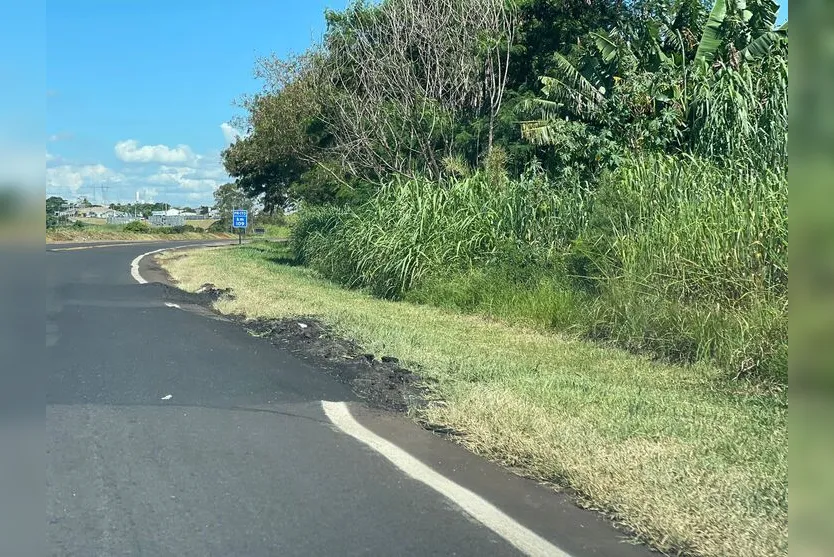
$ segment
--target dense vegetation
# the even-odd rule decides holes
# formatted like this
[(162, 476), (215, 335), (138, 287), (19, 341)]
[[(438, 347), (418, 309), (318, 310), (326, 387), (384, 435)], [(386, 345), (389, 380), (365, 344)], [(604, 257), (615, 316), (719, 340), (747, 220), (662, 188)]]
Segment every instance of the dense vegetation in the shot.
[(292, 238), (296, 257), (333, 280), (383, 296), (436, 304), (574, 332), (677, 361), (710, 360), (731, 374), (786, 380), (787, 360), (787, 25), (776, 28), (776, 6), (771, 0), (718, 0), (712, 7), (695, 0), (664, 1), (482, 0), (385, 0), (378, 4), (355, 3), (344, 11), (327, 13), (328, 28), (320, 44), (294, 58), (261, 60), (258, 67), (267, 87), (246, 102), (245, 136), (224, 152), (224, 163), (241, 191), (276, 208), (293, 199), (303, 207)]

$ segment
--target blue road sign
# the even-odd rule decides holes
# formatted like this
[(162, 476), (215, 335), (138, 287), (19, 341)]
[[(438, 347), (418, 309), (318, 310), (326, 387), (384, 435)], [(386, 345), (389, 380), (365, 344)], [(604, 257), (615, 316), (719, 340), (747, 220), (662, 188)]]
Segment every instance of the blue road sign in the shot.
[(233, 228), (247, 228), (248, 224), (248, 210), (233, 210)]

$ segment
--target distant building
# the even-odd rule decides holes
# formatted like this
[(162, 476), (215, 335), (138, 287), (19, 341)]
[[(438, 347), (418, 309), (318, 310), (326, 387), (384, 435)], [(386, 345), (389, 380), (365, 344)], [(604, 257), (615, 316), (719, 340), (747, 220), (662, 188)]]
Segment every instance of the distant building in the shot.
[(112, 216), (107, 216), (107, 224), (122, 225), (127, 224), (131, 222), (141, 220), (141, 218), (137, 216), (129, 215), (125, 213), (116, 211)]
[(179, 215), (152, 214), (148, 221), (151, 226), (183, 226), (185, 223), (185, 218)]
[(77, 216), (78, 211), (76, 207), (72, 206), (66, 206), (60, 210), (55, 212), (55, 217), (73, 217)]
[(107, 218), (116, 214), (116, 211), (108, 207), (102, 206), (92, 206), (78, 209), (77, 214), (78, 216), (92, 218)]
[(166, 210), (156, 211), (152, 211), (152, 216), (163, 217), (171, 217), (180, 215), (180, 210), (175, 208), (170, 208)]

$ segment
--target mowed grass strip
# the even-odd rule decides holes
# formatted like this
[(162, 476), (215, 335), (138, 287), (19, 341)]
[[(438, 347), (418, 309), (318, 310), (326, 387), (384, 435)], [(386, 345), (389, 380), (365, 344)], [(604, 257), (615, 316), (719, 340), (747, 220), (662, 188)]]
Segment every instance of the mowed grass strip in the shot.
[(217, 302), (217, 310), (258, 319), (315, 315), (378, 355), (394, 354), (432, 380), (441, 402), (420, 411), (422, 417), (464, 432), (461, 442), (477, 453), (520, 470), (533, 477), (576, 489), (586, 504), (611, 514), (658, 549), (708, 556), (764, 556), (787, 555), (787, 393), (768, 391), (753, 384), (726, 382), (718, 370), (704, 366), (683, 367), (664, 364), (596, 344), (421, 305), (385, 301), (339, 287), (316, 276), (310, 269), (285, 265), (281, 249), (263, 242), (247, 246), (196, 251), (160, 258), (182, 288), (194, 291), (206, 282), (233, 289), (236, 299)]
[(186, 232), (173, 234), (161, 233), (143, 233), (124, 231), (121, 226), (115, 227), (90, 227), (79, 229), (74, 229), (70, 227), (46, 230), (46, 243), (84, 242), (104, 240), (121, 241), (152, 241), (161, 240), (166, 241), (217, 239), (232, 238), (232, 235), (224, 233), (210, 233)]

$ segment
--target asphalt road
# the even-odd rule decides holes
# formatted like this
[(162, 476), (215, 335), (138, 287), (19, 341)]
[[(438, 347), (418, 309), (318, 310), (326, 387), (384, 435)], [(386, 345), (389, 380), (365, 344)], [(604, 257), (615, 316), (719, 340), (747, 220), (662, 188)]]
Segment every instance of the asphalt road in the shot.
[(560, 495), (512, 475), (408, 423), (404, 418), (365, 411), (345, 385), (244, 331), (234, 323), (167, 305), (166, 290), (159, 284), (138, 285), (130, 275), (130, 261), (140, 253), (174, 244), (141, 244), (63, 250), (64, 246), (47, 245), (46, 418), (47, 451), (46, 470), (47, 552), (51, 555), (245, 556), (250, 555), (519, 555), (517, 547), (461, 509), (457, 502), (409, 476), (380, 455), (334, 426), (322, 410), (321, 400), (351, 402), (358, 421), (451, 480), (474, 491), (569, 555), (645, 555), (644, 548), (623, 543), (622, 536), (595, 515), (576, 509)]

